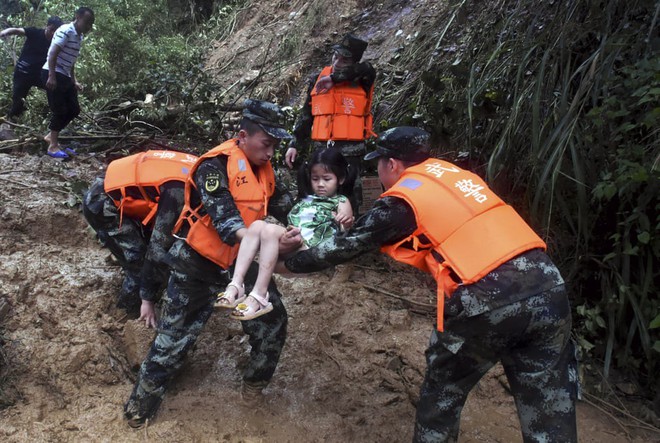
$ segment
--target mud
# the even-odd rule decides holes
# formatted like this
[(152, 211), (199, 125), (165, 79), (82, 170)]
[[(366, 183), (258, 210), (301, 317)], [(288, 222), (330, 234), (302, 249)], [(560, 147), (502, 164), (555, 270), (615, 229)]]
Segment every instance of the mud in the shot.
[[(431, 280), (377, 255), (369, 255), (348, 266), (300, 279), (277, 278), (290, 316), (288, 341), (275, 376), (257, 407), (247, 407), (239, 398), (242, 367), (246, 364), (249, 346), (238, 322), (221, 313), (213, 316), (153, 422), (144, 430), (131, 430), (121, 418), (121, 408), (132, 387), (136, 369), (154, 333), (113, 306), (121, 284), (120, 272), (86, 227), (67, 181), (91, 180), (103, 163), (88, 154), (67, 163), (25, 154), (0, 154), (0, 294), (10, 305), (2, 334), (6, 359), (0, 394), (14, 396), (15, 405), (0, 411), (0, 440), (8, 442), (57, 441), (225, 441), (229, 442), (372, 441), (410, 441), (416, 400), (424, 369), (424, 350), (434, 319), (410, 312), (400, 300), (363, 287), (367, 285), (426, 304), (432, 302)], [(462, 420), (461, 442), (521, 442), (515, 409), (501, 368), (495, 367), (470, 395)], [(626, 434), (612, 419), (587, 404), (579, 404), (580, 441), (604, 443), (626, 441)], [(651, 441), (648, 435), (632, 437), (633, 441)]]
[[(14, 405), (0, 410), (0, 442), (68, 441), (381, 442), (411, 441), (417, 395), (424, 373), (424, 351), (435, 319), (411, 312), (402, 301), (364, 286), (374, 287), (422, 303), (433, 303), (433, 287), (429, 278), (376, 255), (367, 255), (349, 266), (301, 279), (277, 278), (290, 317), (288, 339), (279, 367), (260, 404), (249, 408), (239, 398), (241, 375), (250, 347), (237, 321), (229, 319), (226, 313), (213, 315), (178, 378), (173, 383), (156, 419), (144, 430), (132, 430), (123, 422), (121, 409), (132, 388), (136, 370), (154, 333), (113, 306), (121, 281), (120, 270), (108, 258), (109, 252), (101, 248), (81, 216), (73, 188), (98, 174), (104, 161), (86, 153), (64, 164), (44, 156), (0, 153), (0, 296), (10, 306), (0, 329), (0, 406), (10, 403)], [(205, 68), (222, 85), (221, 100), (231, 104), (249, 89), (251, 96), (301, 105), (304, 79), (330, 60), (330, 45), (347, 32), (355, 32), (371, 41), (364, 58), (376, 64), (382, 79), (405, 47), (418, 38), (417, 31), (443, 15), (445, 3), (426, 0), (369, 2), (341, 0), (262, 2), (238, 15), (231, 38), (213, 44)], [(461, 419), (461, 442), (521, 442), (515, 408), (501, 367), (495, 367), (471, 393)], [(580, 442), (660, 441), (660, 437), (623, 429), (615, 419), (586, 403), (578, 404)], [(283, 50), (288, 44), (296, 50), (287, 57)]]

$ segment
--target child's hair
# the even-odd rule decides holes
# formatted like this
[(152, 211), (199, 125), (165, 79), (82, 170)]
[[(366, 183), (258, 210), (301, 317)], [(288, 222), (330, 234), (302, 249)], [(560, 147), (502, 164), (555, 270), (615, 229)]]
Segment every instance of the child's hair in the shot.
[(352, 195), (355, 181), (357, 177), (357, 171), (353, 168), (349, 168), (348, 162), (338, 149), (334, 148), (320, 148), (313, 153), (311, 159), (303, 163), (298, 171), (298, 200), (314, 194), (311, 183), (311, 170), (314, 165), (320, 164), (324, 166), (337, 177), (339, 182), (343, 179), (343, 183), (338, 184), (337, 194), (348, 196)]

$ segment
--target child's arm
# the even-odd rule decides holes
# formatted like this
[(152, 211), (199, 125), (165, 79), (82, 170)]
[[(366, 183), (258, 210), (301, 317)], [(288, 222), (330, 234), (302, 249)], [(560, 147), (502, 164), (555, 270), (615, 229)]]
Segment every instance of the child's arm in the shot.
[(340, 224), (343, 230), (349, 229), (353, 224), (354, 220), (352, 207), (349, 200), (348, 199), (338, 204), (337, 212), (335, 216), (335, 220)]

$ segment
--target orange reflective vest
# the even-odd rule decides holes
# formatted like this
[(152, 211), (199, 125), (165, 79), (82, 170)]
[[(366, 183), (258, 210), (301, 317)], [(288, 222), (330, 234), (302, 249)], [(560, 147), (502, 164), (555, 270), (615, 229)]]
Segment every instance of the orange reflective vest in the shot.
[(373, 85), (368, 94), (361, 85), (350, 82), (343, 82), (335, 85), (325, 93), (319, 94), (316, 89), (316, 85), (321, 77), (330, 75), (333, 67), (327, 66), (321, 72), (311, 92), (311, 108), (313, 119), (311, 140), (326, 141), (330, 140), (341, 141), (362, 141), (374, 135), (371, 108), (373, 93)]
[(201, 215), (202, 203), (192, 209), (191, 202), (192, 191), (197, 188), (194, 179), (194, 174), (201, 162), (207, 159), (223, 155), (227, 156), (227, 170), (229, 190), (246, 226), (250, 226), (253, 222), (266, 217), (268, 200), (273, 194), (275, 187), (275, 176), (271, 163), (259, 168), (256, 176), (243, 150), (239, 148), (237, 139), (231, 139), (205, 153), (192, 168), (185, 185), (184, 208), (174, 228), (174, 233), (179, 232), (185, 221), (189, 226), (189, 230), (185, 240), (196, 252), (225, 269), (231, 265), (238, 254), (239, 245), (230, 246), (222, 241), (208, 214)]
[[(409, 264), (432, 275), (437, 283), (437, 329), (443, 331), (444, 297), (448, 297), (461, 285), (473, 284), (503, 263), (528, 250), (536, 248), (546, 249), (546, 244), (528, 225), (515, 210), (491, 191), (480, 177), (445, 161), (431, 158), (406, 170), (394, 186), (381, 195), (403, 198), (414, 210), (418, 229), (409, 237), (396, 244), (382, 247), (382, 251), (398, 261)], [(452, 273), (460, 279), (460, 283), (452, 279)]]
[[(197, 161), (198, 157), (189, 154), (172, 151), (151, 150), (112, 161), (108, 166), (104, 181), (104, 190), (113, 200), (120, 211), (120, 225), (124, 215), (132, 219), (137, 220), (146, 226), (151, 223), (158, 207), (158, 201), (159, 187), (166, 182), (174, 180), (184, 182), (192, 165)], [(127, 195), (128, 188), (134, 188), (139, 195)], [(147, 193), (148, 188), (156, 193)]]

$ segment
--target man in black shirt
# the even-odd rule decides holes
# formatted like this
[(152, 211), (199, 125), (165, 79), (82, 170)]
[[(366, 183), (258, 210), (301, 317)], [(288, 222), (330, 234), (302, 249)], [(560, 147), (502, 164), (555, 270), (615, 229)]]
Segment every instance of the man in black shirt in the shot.
[(14, 69), (13, 84), (12, 106), (7, 115), (8, 119), (12, 120), (20, 116), (25, 110), (24, 100), (33, 86), (43, 89), (44, 87), (41, 81), (41, 69), (46, 60), (47, 53), (53, 36), (55, 32), (63, 23), (59, 17), (49, 17), (46, 28), (25, 27), (27, 28), (8, 28), (0, 32), (0, 38), (4, 39), (12, 35), (25, 36), (26, 40), (24, 44), (18, 61)]

